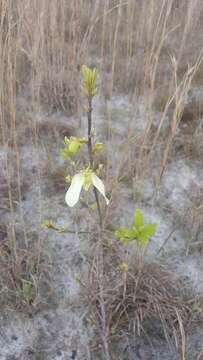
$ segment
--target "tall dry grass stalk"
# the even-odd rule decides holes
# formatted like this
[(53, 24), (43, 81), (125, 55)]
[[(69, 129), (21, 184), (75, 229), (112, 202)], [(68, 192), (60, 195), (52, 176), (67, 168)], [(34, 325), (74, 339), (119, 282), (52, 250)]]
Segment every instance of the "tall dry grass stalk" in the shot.
[[(156, 0), (149, 0), (143, 3), (131, 0), (127, 1), (122, 0), (112, 1), (107, 0), (103, 2), (93, 1), (70, 0), (67, 4), (66, 0), (53, 1), (55, 0), (13, 1), (1, 1), (2, 11), (0, 16), (5, 17), (5, 11), (9, 12), (12, 20), (15, 16), (16, 26), (19, 30), (17, 40), (18, 48), (17, 55), (18, 81), (21, 86), (27, 83), (38, 100), (39, 95), (53, 106), (60, 106), (64, 109), (71, 105), (67, 103), (75, 94), (78, 77), (78, 67), (83, 62), (88, 60), (105, 64), (104, 70), (110, 72), (111, 85), (110, 89), (116, 85), (123, 85), (123, 79), (127, 90), (130, 82), (134, 89), (138, 84), (138, 78), (141, 85), (150, 82), (152, 87), (156, 85), (155, 79), (159, 72), (161, 52), (168, 46), (169, 53), (175, 54), (179, 64), (184, 54), (191, 49), (190, 39), (196, 36), (196, 47), (201, 37), (200, 20), (202, 12), (201, 0), (190, 2), (183, 0), (180, 5), (174, 0), (164, 0), (161, 4)], [(126, 81), (126, 72), (128, 80)]]
[[(7, 190), (8, 204), (11, 214), (14, 214), (14, 202), (12, 190), (12, 186), (11, 186), (13, 178), (17, 176), (17, 180), (16, 184), (19, 201), (21, 200), (21, 189), (20, 166), (20, 160), (17, 142), (16, 119), (16, 81), (17, 77), (16, 70), (16, 64), (18, 44), (17, 38), (18, 28), (16, 20), (13, 15), (12, 2), (10, 1), (1, 1), (1, 28), (0, 51), (1, 60), (0, 73), (0, 98), (1, 110), (0, 114), (1, 134), (1, 142), (4, 148), (8, 150), (9, 146), (13, 147), (15, 151), (15, 157), (10, 162), (7, 154), (5, 160), (5, 177), (7, 185)], [(11, 241), (13, 250), (14, 258), (17, 258), (16, 246), (15, 231), (14, 216), (11, 216)], [(23, 222), (23, 216), (22, 218), (22, 224)]]
[[(78, 71), (81, 64), (85, 62), (95, 63), (98, 67), (103, 64), (104, 75), (103, 79), (103, 86), (110, 98), (114, 89), (129, 91), (143, 91), (147, 84), (153, 96), (160, 81), (169, 80), (163, 73), (168, 71), (167, 64), (162, 61), (165, 52), (176, 57), (179, 63), (188, 51), (188, 61), (199, 54), (193, 54), (191, 40), (195, 35), (197, 45), (201, 39), (200, 18), (202, 9), (201, 0), (190, 2), (183, 0), (180, 5), (174, 0), (164, 0), (161, 4), (156, 0), (149, 0), (143, 3), (131, 0), (127, 1), (122, 0), (112, 1), (107, 0), (103, 2), (93, 1), (70, 0), (67, 4), (66, 0), (53, 1), (55, 0), (13, 1), (1, 1), (2, 10), (1, 16), (12, 20), (13, 31), (17, 37), (16, 46), (16, 60), (17, 78), (19, 90), (26, 86), (26, 90), (31, 94), (33, 102), (45, 104), (53, 109), (60, 108), (67, 112), (74, 111), (77, 104), (79, 85), (79, 76)], [(105, 81), (107, 73), (109, 81)]]

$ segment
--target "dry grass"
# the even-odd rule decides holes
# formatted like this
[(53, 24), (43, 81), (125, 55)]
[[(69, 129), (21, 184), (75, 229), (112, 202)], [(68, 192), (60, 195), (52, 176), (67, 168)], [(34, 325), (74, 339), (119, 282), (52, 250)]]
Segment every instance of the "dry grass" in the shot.
[[(102, 65), (103, 74), (101, 79), (104, 92), (111, 96), (114, 89), (137, 91), (138, 84), (141, 92), (148, 83), (152, 97), (161, 78), (161, 84), (168, 84), (172, 75), (170, 67), (170, 56), (175, 56), (178, 63), (178, 71), (184, 67), (186, 72), (188, 64), (192, 65), (198, 57), (200, 48), (201, 22), (202, 6), (199, 0), (191, 4), (186, 1), (182, 1), (180, 6), (176, 6), (174, 0), (164, 0), (161, 7), (156, 0), (150, 0), (140, 6), (139, 1), (115, 1), (93, 2), (71, 1), (67, 4), (65, 0), (56, 1), (20, 1), (2, 0), (2, 33), (1, 46), (4, 56), (9, 56), (5, 62), (5, 66), (10, 65), (11, 77), (10, 89), (15, 97), (14, 88), (20, 91), (26, 90), (35, 104), (41, 100), (42, 104), (51, 106), (52, 109), (61, 108), (65, 111), (75, 110), (77, 104), (79, 91), (79, 68), (81, 64), (89, 61), (98, 65)], [(1, 75), (8, 76), (8, 70)], [(191, 43), (195, 36), (195, 45)], [(186, 64), (180, 62), (187, 59)], [(194, 16), (196, 21), (192, 22)], [(131, 21), (126, 21), (127, 17)]]
[(29, 245), (24, 243), (23, 234), (22, 232), (15, 232), (15, 244), (13, 241), (9, 228), (1, 227), (0, 261), (1, 280), (0, 283), (0, 303), (1, 307), (5, 307), (7, 309), (11, 309), (15, 308), (31, 315), (33, 311), (37, 311), (47, 300), (44, 292), (42, 302), (42, 292), (41, 287), (43, 283), (44, 290), (50, 290), (49, 274), (50, 268), (50, 263), (48, 257), (44, 255), (42, 248), (40, 249), (41, 255), (39, 253), (38, 245), (36, 241), (38, 235), (34, 233), (29, 234)]
[[(100, 262), (94, 261), (90, 276), (90, 287), (88, 288), (89, 316), (89, 321), (95, 328), (98, 335), (97, 344), (92, 345), (92, 350), (98, 352), (100, 347), (107, 343), (109, 358), (113, 358), (117, 352), (116, 348), (122, 349), (122, 341), (135, 335), (147, 339), (153, 348), (153, 342), (157, 337), (161, 342), (164, 337), (170, 348), (176, 347), (176, 351), (180, 354), (180, 359), (185, 359), (186, 347), (186, 338), (187, 334), (195, 323), (194, 321), (200, 321), (202, 315), (194, 311), (197, 300), (184, 288), (184, 284), (173, 279), (172, 274), (170, 270), (157, 263), (147, 263), (142, 261), (141, 268), (136, 257), (128, 272), (122, 274), (119, 270), (120, 258), (116, 257), (115, 248), (113, 248), (114, 261), (109, 262), (109, 256), (107, 255), (103, 265), (104, 272), (101, 276)], [(101, 302), (101, 280), (103, 284), (103, 299), (104, 313), (102, 313)], [(104, 315), (106, 325), (105, 329), (102, 328)]]
[[(9, 300), (9, 306), (20, 308), (24, 304), (30, 306), (37, 298), (39, 280), (43, 271), (43, 256), (41, 239), (38, 232), (34, 244), (29, 236), (22, 207), (23, 198), (29, 187), (22, 174), (21, 147), (26, 144), (34, 145), (37, 168), (33, 181), (39, 184), (37, 200), (41, 219), (43, 214), (40, 185), (42, 176), (52, 176), (51, 190), (59, 192), (63, 189), (64, 169), (42, 170), (39, 147), (49, 141), (53, 144), (58, 137), (70, 134), (68, 126), (58, 129), (46, 123), (39, 123), (34, 115), (42, 111), (52, 113), (59, 110), (68, 115), (74, 114), (77, 121), (81, 114), (80, 68), (83, 63), (97, 66), (100, 71), (100, 91), (107, 101), (116, 93), (125, 93), (133, 99), (135, 95), (145, 95), (145, 106), (147, 110), (147, 124), (141, 135), (131, 134), (124, 147), (123, 155), (118, 168), (123, 171), (126, 164), (130, 170), (129, 175), (140, 181), (151, 172), (150, 164), (156, 164), (156, 176), (158, 185), (167, 166), (178, 129), (183, 133), (183, 146), (199, 156), (203, 153), (202, 140), (198, 138), (200, 122), (195, 113), (185, 110), (185, 100), (193, 84), (203, 87), (202, 68), (202, 59), (203, 5), (201, 0), (188, 1), (164, 0), (106, 0), (102, 1), (96, 0), (0, 0), (0, 145), (7, 154), (3, 163), (3, 175), (0, 175), (0, 193), (2, 215), (10, 213), (9, 224), (0, 223), (0, 268), (3, 272), (0, 297)], [(103, 261), (103, 250), (100, 249), (98, 266), (92, 269), (97, 273), (92, 285), (93, 297), (91, 301), (95, 322), (102, 326), (101, 336), (107, 359), (109, 351), (108, 345), (116, 339), (116, 333), (120, 329), (141, 334), (154, 318), (158, 319), (167, 340), (173, 335), (176, 342), (180, 346), (183, 360), (185, 349), (185, 326), (191, 317), (192, 305), (177, 290), (168, 273), (156, 264), (145, 265), (141, 273), (135, 265), (118, 284), (109, 283)], [(32, 121), (23, 116), (19, 98), (23, 98), (32, 114)], [(15, 216), (16, 206), (19, 211), (18, 221), (21, 226), (21, 240), (16, 230)], [(108, 138), (111, 139), (111, 105), (108, 109)], [(23, 287), (26, 282), (31, 285), (31, 299), (24, 297), (26, 291)], [(153, 111), (158, 109), (160, 113), (157, 123), (153, 124)], [(132, 122), (136, 122), (136, 102), (132, 116)], [(180, 127), (188, 122), (190, 123), (187, 132)], [(110, 273), (118, 274), (114, 267)], [(118, 184), (113, 183), (115, 192)], [(12, 157), (8, 154), (12, 149)]]
[[(21, 143), (16, 131), (17, 105), (17, 94), (25, 95), (34, 110), (38, 112), (40, 105), (52, 111), (60, 108), (66, 113), (80, 113), (79, 105), (80, 99), (80, 64), (86, 62), (95, 65), (102, 69), (101, 78), (101, 86), (104, 94), (110, 98), (115, 90), (130, 93), (143, 93), (148, 87), (148, 96), (146, 104), (148, 111), (148, 123), (139, 144), (140, 148), (137, 163), (138, 163), (137, 176), (143, 176), (143, 168), (147, 169), (150, 159), (157, 155), (155, 149), (168, 114), (169, 108), (174, 107), (171, 116), (171, 128), (168, 135), (168, 142), (165, 146), (164, 158), (160, 166), (160, 177), (164, 171), (170, 151), (184, 108), (184, 99), (190, 89), (192, 78), (197, 76), (198, 70), (201, 60), (201, 22), (202, 6), (201, 1), (197, 0), (191, 4), (185, 0), (178, 4), (173, 0), (163, 0), (161, 8), (158, 1), (149, 0), (141, 5), (139, 1), (113, 1), (95, 2), (69, 1), (68, 6), (65, 0), (55, 1), (23, 1), (1, 0), (2, 15), (0, 49), (3, 61), (1, 67), (1, 138), (4, 145), (12, 143), (16, 150), (16, 163), (20, 171), (20, 163), (18, 147)], [(160, 118), (156, 131), (151, 134), (153, 107), (160, 95), (160, 85), (167, 90), (161, 91), (161, 96), (166, 93), (164, 102), (161, 106), (163, 112)], [(33, 143), (38, 147), (38, 138), (37, 123), (33, 122), (31, 135)], [(174, 56), (176, 60), (175, 70), (171, 60)], [(146, 155), (144, 149), (150, 147), (150, 153)]]

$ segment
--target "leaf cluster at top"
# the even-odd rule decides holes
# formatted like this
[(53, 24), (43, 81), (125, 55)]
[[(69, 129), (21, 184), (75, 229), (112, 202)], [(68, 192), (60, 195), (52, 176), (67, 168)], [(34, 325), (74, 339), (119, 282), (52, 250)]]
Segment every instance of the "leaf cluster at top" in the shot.
[(97, 77), (98, 72), (96, 68), (92, 69), (91, 69), (85, 65), (82, 66), (83, 85), (83, 89), (84, 95), (90, 98), (94, 97), (96, 95), (97, 91), (96, 85)]

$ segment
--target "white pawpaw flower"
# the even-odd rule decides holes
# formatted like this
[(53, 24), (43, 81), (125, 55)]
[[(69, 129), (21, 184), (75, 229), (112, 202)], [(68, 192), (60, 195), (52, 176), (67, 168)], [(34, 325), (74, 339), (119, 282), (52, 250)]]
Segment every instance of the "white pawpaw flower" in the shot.
[(73, 176), (71, 184), (67, 192), (66, 193), (65, 200), (68, 206), (73, 207), (78, 202), (82, 188), (83, 188), (87, 191), (92, 184), (101, 194), (102, 194), (106, 201), (106, 202), (108, 206), (109, 200), (105, 194), (105, 189), (104, 185), (102, 181), (91, 169), (88, 168)]

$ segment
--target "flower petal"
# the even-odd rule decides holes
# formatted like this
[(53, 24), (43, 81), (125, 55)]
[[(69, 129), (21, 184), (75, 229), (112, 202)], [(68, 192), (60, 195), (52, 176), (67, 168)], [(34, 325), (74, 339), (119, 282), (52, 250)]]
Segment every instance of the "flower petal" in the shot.
[(67, 192), (66, 193), (65, 200), (68, 206), (72, 207), (78, 202), (82, 188), (83, 185), (85, 180), (84, 176), (81, 175), (81, 174), (77, 174), (73, 176), (71, 184)]
[(98, 188), (97, 189), (104, 197), (108, 206), (109, 203), (109, 199), (106, 197), (105, 192), (105, 188), (103, 183), (101, 179), (93, 173), (91, 176), (93, 185), (96, 187), (94, 188)]

